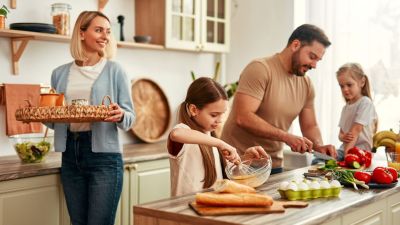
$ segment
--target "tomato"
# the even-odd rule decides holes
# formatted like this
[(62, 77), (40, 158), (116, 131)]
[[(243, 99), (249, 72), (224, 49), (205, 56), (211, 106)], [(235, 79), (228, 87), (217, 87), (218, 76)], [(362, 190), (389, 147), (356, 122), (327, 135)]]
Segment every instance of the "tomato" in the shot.
[(352, 168), (356, 168), (356, 169), (360, 167), (360, 160), (358, 156), (354, 154), (346, 154), (345, 159), (346, 165)]
[(358, 156), (359, 157), (359, 161), (358, 162), (362, 165), (364, 164), (366, 160), (365, 151), (361, 149), (357, 148), (359, 147), (354, 146), (353, 148), (349, 149), (347, 153), (349, 154), (353, 154)]
[(398, 178), (398, 172), (396, 171), (397, 170), (391, 167), (387, 167), (387, 169), (391, 174), (393, 178), (393, 181), (391, 182), (396, 182)]
[(372, 174), (372, 180), (377, 183), (380, 184), (389, 184), (393, 182), (393, 177), (390, 172), (389, 172), (387, 168), (382, 167), (378, 167), (376, 168), (375, 168)]
[(341, 167), (346, 167), (346, 162), (344, 161), (340, 161), (336, 163)]
[(365, 155), (365, 167), (368, 168), (370, 167), (372, 160), (373, 155), (372, 152), (368, 151), (364, 151)]
[(354, 178), (360, 181), (364, 181), (367, 185), (370, 182), (371, 178), (371, 174), (367, 172), (356, 171), (354, 174)]

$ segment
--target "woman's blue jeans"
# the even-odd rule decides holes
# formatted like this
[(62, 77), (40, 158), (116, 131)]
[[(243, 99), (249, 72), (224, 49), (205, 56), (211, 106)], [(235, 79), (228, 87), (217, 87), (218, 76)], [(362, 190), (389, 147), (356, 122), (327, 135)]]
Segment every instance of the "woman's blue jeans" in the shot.
[(66, 200), (68, 211), (73, 225), (110, 225), (114, 224), (115, 216), (122, 189), (123, 177), (123, 163), (121, 153), (98, 153), (92, 152), (91, 131), (88, 132), (68, 132), (66, 151), (62, 155), (61, 178)]

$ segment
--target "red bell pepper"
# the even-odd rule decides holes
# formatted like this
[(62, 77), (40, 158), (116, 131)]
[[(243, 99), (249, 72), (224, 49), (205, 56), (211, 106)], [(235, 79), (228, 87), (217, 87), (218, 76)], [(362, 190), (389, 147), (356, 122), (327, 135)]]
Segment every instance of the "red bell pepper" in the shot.
[(349, 154), (353, 154), (358, 156), (359, 157), (359, 161), (357, 161), (361, 164), (359, 165), (364, 165), (366, 160), (365, 151), (355, 146), (353, 148), (349, 149), (347, 153)]

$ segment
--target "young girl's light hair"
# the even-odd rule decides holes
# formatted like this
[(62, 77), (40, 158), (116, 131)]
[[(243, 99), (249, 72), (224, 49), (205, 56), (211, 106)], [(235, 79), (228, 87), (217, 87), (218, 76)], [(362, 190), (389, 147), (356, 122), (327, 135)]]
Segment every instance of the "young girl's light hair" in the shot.
[[(198, 109), (202, 109), (208, 104), (215, 102), (221, 99), (228, 100), (228, 96), (222, 86), (218, 83), (210, 78), (202, 77), (197, 79), (189, 86), (186, 97), (185, 101), (180, 105), (179, 112), (179, 121), (187, 125), (192, 129), (203, 132), (203, 130), (196, 122), (189, 112), (189, 105), (191, 104), (195, 105)], [(205, 169), (205, 173), (204, 182), (203, 188), (209, 188), (215, 182), (217, 177), (215, 169), (215, 161), (212, 149), (210, 146), (203, 145), (199, 145), (203, 160), (203, 164)], [(215, 133), (213, 132), (210, 134), (214, 137), (216, 137)], [(223, 161), (222, 161), (224, 166), (224, 159)], [(221, 158), (221, 152), (220, 155)]]
[(367, 76), (365, 74), (360, 64), (356, 63), (347, 63), (340, 67), (336, 73), (337, 77), (342, 74), (347, 73), (355, 80), (359, 82), (363, 82), (364, 84), (361, 89), (361, 94), (370, 98), (371, 100), (371, 93), (370, 89), (369, 80)]
[[(82, 43), (80, 32), (82, 31), (86, 31), (90, 25), (93, 19), (98, 16), (105, 18), (109, 23), (110, 21), (106, 15), (98, 11), (83, 11), (78, 17), (75, 24), (72, 35), (70, 47), (70, 51), (73, 58), (78, 61), (85, 61), (88, 59), (85, 48)], [(112, 58), (115, 54), (116, 50), (116, 43), (112, 35), (110, 35), (109, 40), (103, 52), (99, 52), (99, 56), (104, 57), (108, 59)]]

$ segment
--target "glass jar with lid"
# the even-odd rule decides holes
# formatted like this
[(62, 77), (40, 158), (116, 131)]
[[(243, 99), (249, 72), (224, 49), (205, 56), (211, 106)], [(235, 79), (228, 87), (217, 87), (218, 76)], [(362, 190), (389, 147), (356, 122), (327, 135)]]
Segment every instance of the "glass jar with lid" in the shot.
[(56, 28), (57, 32), (57, 34), (64, 35), (70, 35), (70, 10), (72, 9), (70, 4), (64, 3), (55, 3), (51, 5), (52, 11), (52, 16), (53, 24)]

